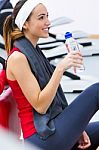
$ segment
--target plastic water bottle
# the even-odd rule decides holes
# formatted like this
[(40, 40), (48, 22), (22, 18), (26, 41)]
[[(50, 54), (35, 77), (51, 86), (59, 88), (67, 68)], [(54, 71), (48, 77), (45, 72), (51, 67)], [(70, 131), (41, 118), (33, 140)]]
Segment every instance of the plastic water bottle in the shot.
[[(68, 32), (66, 32), (65, 35), (66, 42), (65, 42), (67, 50), (69, 51), (67, 52), (70, 52), (74, 50), (75, 52), (75, 50), (79, 50), (79, 46), (76, 40), (72, 37), (72, 33)], [(75, 68), (77, 69), (74, 68), (75, 73), (77, 70), (77, 72), (81, 72), (85, 70), (84, 64), (83, 66), (82, 64), (80, 68)]]

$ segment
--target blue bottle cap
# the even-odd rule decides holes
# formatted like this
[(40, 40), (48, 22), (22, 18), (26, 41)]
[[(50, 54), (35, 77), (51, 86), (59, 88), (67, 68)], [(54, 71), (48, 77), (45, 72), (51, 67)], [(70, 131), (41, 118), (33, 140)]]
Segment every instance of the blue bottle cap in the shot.
[(72, 37), (72, 33), (70, 32), (66, 32), (65, 35), (65, 39)]

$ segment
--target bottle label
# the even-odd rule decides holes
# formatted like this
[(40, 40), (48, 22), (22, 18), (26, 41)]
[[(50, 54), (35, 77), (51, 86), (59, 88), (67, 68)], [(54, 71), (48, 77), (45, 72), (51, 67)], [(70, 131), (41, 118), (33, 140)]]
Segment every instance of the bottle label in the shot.
[[(66, 47), (68, 52), (79, 50), (79, 46), (76, 41), (74, 41), (70, 43), (69, 42), (65, 43)], [(86, 69), (85, 68), (82, 64), (80, 68), (75, 68), (74, 66), (74, 73), (78, 72), (82, 72)]]

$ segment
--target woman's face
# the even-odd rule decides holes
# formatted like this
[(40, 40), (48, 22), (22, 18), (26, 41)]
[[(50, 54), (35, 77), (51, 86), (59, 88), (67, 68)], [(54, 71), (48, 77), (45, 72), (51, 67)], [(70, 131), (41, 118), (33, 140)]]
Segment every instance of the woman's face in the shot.
[(48, 26), (49, 28), (50, 23), (48, 19), (48, 13), (46, 7), (42, 4), (38, 4), (34, 9), (29, 19), (27, 20), (29, 21), (26, 21), (23, 27), (25, 30), (25, 35), (26, 35), (31, 38), (37, 40), (40, 38), (47, 38), (49, 35), (48, 30)]

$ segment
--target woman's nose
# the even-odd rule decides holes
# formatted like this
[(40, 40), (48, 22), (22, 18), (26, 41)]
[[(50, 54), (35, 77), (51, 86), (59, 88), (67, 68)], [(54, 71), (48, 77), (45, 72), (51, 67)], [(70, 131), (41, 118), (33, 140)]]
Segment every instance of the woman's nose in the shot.
[(47, 17), (46, 24), (48, 26), (50, 26), (51, 23)]

